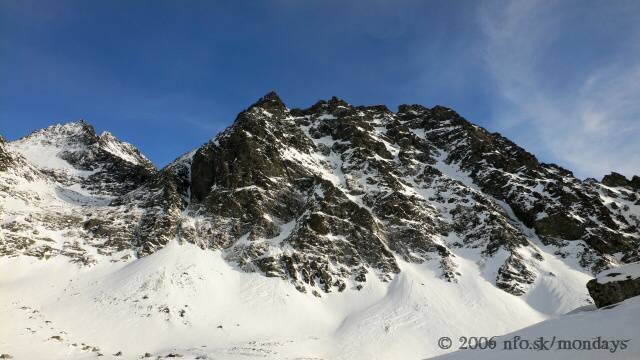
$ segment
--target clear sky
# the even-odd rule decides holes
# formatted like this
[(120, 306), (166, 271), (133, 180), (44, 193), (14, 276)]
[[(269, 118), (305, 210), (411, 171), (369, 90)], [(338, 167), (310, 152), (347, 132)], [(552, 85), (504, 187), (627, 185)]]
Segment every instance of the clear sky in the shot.
[(159, 167), (210, 139), (234, 120), (236, 114), (270, 90), (275, 90), (289, 107), (305, 107), (334, 95), (354, 104), (386, 104), (393, 109), (400, 103), (450, 106), (473, 122), (511, 138), (544, 161), (560, 163), (582, 177), (599, 177), (613, 169), (627, 175), (640, 174), (640, 1), (439, 1), (230, 1), (57, 1), (0, 0), (0, 133), (11, 140), (48, 125), (84, 118), (100, 131), (107, 129), (123, 140), (133, 143)]

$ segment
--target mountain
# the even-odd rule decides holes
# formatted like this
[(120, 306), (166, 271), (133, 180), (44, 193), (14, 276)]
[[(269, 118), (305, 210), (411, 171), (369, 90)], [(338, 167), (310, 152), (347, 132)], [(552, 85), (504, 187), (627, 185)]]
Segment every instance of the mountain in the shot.
[[(12, 307), (45, 308), (78, 334), (93, 334), (92, 343), (107, 342), (115, 354), (133, 332), (99, 332), (96, 328), (120, 328), (132, 316), (143, 319), (131, 326), (156, 335), (155, 339), (127, 345), (126, 356), (177, 351), (195, 356), (230, 357), (243, 353), (273, 357), (306, 355), (325, 358), (424, 357), (441, 353), (434, 342), (442, 335), (460, 336), (475, 331), (491, 335), (504, 334), (591, 303), (585, 283), (603, 270), (640, 260), (640, 180), (613, 173), (602, 180), (581, 180), (557, 165), (544, 163), (503, 136), (474, 125), (449, 108), (402, 104), (395, 113), (384, 106), (354, 106), (334, 97), (305, 109), (289, 109), (275, 93), (269, 93), (238, 115), (230, 127), (199, 148), (180, 157), (159, 171), (133, 146), (105, 133), (99, 135), (84, 121), (49, 127), (13, 142), (0, 141), (0, 196), (3, 206), (0, 240), (0, 267), (15, 270), (0, 283), (22, 300), (2, 303), (2, 311), (12, 312)], [(72, 321), (61, 305), (90, 312), (91, 322)], [(53, 287), (38, 302), (31, 299), (35, 282)], [(191, 347), (213, 342), (217, 350), (195, 352)], [(96, 305), (110, 309), (108, 314), (94, 314)], [(205, 339), (211, 331), (217, 331), (223, 338)], [(6, 335), (14, 339), (16, 329), (6, 329)], [(284, 320), (279, 331), (271, 325)], [(82, 354), (82, 347), (75, 346), (74, 354)], [(270, 345), (255, 345), (258, 338)]]

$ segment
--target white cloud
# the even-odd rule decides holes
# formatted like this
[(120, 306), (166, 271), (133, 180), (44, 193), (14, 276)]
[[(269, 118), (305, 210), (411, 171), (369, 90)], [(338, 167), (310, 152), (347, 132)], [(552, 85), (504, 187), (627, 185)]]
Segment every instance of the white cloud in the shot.
[[(627, 175), (640, 174), (640, 47), (640, 26), (632, 25), (632, 32), (623, 35), (632, 40), (617, 47), (617, 51), (597, 59), (577, 56), (565, 74), (559, 68), (549, 68), (549, 57), (556, 56), (563, 31), (575, 25), (569, 22), (580, 20), (566, 8), (566, 2), (537, 1), (486, 2), (479, 9), (479, 23), (485, 38), (480, 45), (484, 50), (483, 56), (502, 101), (496, 104), (496, 126), (534, 153), (542, 155), (543, 160), (556, 161), (572, 170), (579, 176), (599, 177), (613, 170)], [(640, 15), (638, 6), (623, 14), (610, 21), (625, 22), (624, 16)], [(593, 31), (599, 31), (599, 27), (609, 24), (594, 24)]]

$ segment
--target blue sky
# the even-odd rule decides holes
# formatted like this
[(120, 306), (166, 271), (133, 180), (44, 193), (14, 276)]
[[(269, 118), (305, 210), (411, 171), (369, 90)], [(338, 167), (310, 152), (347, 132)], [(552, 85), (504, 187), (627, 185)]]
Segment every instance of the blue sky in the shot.
[(510, 138), (546, 162), (556, 162), (574, 171), (579, 177), (600, 177), (612, 169), (630, 176), (640, 172), (640, 1), (378, 1), (73, 1), (0, 1), (0, 133), (11, 140), (51, 124), (84, 118), (100, 131), (107, 130), (136, 146), (160, 167), (179, 155), (201, 145), (232, 122), (236, 114), (270, 90), (276, 90), (289, 107), (305, 107), (334, 95), (354, 104), (386, 104), (393, 109), (400, 103), (440, 104), (451, 107), (471, 121)]

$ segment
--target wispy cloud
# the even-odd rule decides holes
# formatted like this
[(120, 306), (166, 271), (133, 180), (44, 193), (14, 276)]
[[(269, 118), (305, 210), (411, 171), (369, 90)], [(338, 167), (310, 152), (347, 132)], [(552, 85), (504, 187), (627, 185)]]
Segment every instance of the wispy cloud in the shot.
[[(563, 48), (562, 35), (575, 26), (580, 16), (565, 8), (567, 2), (537, 1), (485, 2), (479, 9), (479, 23), (483, 33), (483, 57), (502, 102), (496, 106), (496, 126), (520, 137), (525, 146), (572, 169), (579, 176), (600, 176), (613, 170), (628, 175), (640, 173), (640, 46), (640, 25), (633, 25), (632, 17), (640, 15), (640, 6), (631, 5), (607, 19), (630, 24), (623, 35), (628, 39), (616, 39), (625, 45), (616, 47), (614, 51), (589, 58), (579, 54), (571, 60), (571, 43), (568, 50)], [(568, 66), (554, 69), (552, 61), (560, 49)], [(596, 32), (611, 24), (595, 23), (592, 30)]]

